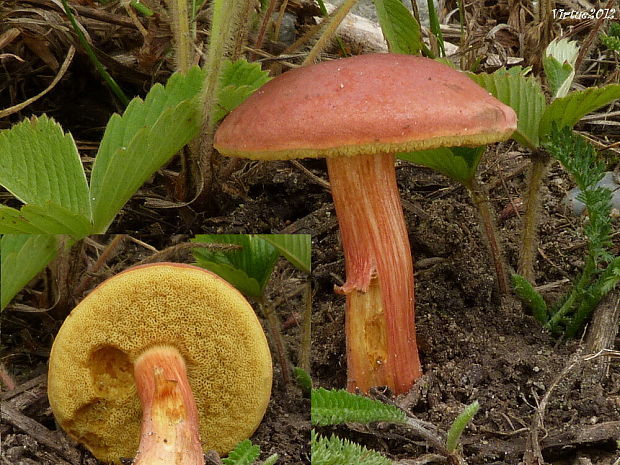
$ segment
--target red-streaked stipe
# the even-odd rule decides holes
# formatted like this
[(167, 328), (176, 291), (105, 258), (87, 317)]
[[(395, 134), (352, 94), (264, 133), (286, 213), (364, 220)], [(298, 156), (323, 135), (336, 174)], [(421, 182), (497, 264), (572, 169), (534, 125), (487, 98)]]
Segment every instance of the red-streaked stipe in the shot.
[(351, 157), (329, 158), (327, 162), (332, 193), (339, 223), (345, 257), (346, 283), (338, 290), (346, 295), (346, 329), (348, 376), (347, 387), (349, 391), (359, 390), (366, 393), (370, 387), (387, 385), (397, 394), (407, 392), (421, 373), (415, 335), (413, 269), (411, 252), (395, 176), (395, 159), (393, 155), (363, 155)]
[(175, 348), (168, 346), (155, 346), (142, 353), (134, 364), (134, 375), (143, 413), (140, 446), (133, 465), (204, 465), (204, 460), (199, 434), (198, 411), (187, 377), (185, 363), (182, 356)]

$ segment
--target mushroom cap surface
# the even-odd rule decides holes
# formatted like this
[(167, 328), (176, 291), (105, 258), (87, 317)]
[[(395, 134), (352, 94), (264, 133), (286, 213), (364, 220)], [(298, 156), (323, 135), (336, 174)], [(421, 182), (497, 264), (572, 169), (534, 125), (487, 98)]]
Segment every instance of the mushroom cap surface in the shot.
[(361, 154), (390, 153), (428, 149), (446, 146), (478, 146), (507, 139), (516, 128), (516, 116), (513, 110), (496, 99), (464, 74), (434, 60), (417, 56), (393, 54), (368, 54), (321, 63), (289, 71), (268, 82), (228, 115), (216, 132), (214, 147), (222, 154), (254, 159), (270, 159), (314, 158)]
[(120, 463), (119, 458), (132, 458), (136, 454), (140, 437), (141, 409), (133, 374), (133, 363), (144, 349), (157, 345), (171, 345), (178, 349), (186, 361), (188, 378), (196, 401), (200, 417), (200, 433), (204, 450), (215, 449), (221, 454), (227, 453), (240, 441), (250, 437), (261, 421), (270, 398), (272, 375), (271, 357), (263, 330), (251, 306), (239, 292), (227, 282), (209, 271), (194, 266), (168, 263), (132, 267), (98, 285), (67, 317), (56, 338), (51, 351), (48, 379), (48, 394), (51, 406), (58, 423), (71, 437), (84, 444), (100, 461)]

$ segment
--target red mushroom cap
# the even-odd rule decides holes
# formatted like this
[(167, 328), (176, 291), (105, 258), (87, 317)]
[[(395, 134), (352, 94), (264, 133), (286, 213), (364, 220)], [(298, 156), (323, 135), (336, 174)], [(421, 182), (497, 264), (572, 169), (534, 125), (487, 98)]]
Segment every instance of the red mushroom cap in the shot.
[(286, 72), (266, 84), (229, 115), (220, 126), (215, 136), (215, 146), (222, 154), (255, 159), (283, 159), (413, 151), (446, 146), (476, 146), (507, 139), (516, 128), (516, 116), (513, 110), (496, 99), (464, 74), (434, 60), (415, 56), (391, 54), (370, 54), (326, 62)]

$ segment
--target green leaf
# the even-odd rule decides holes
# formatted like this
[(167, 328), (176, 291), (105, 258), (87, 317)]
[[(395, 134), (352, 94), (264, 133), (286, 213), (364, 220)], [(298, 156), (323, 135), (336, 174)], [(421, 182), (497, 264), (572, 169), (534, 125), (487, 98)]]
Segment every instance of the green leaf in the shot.
[(46, 232), (32, 224), (23, 217), (20, 211), (13, 208), (2, 205), (0, 205), (0, 234), (18, 234), (22, 233), (31, 234), (45, 234)]
[(273, 246), (290, 262), (298, 269), (306, 273), (311, 273), (311, 235), (307, 234), (262, 234), (257, 236), (262, 238)]
[(239, 269), (234, 266), (226, 264), (213, 262), (208, 260), (195, 257), (197, 266), (210, 270), (230, 283), (241, 292), (245, 295), (250, 297), (259, 298), (263, 295), (263, 293), (260, 285), (256, 279), (250, 276), (244, 271)]
[(543, 114), (539, 124), (539, 132), (541, 140), (546, 140), (551, 132), (551, 123), (554, 122), (560, 127), (568, 126), (572, 128), (581, 118), (591, 112), (620, 98), (620, 84), (612, 84), (602, 87), (592, 87), (582, 91), (574, 92), (564, 97), (555, 99), (546, 109)]
[(480, 408), (478, 401), (474, 401), (473, 403), (465, 407), (464, 409), (453, 422), (447, 434), (446, 449), (451, 453), (455, 451), (458, 445), (463, 432), (466, 427)]
[(601, 275), (599, 279), (595, 285), (599, 293), (603, 296), (605, 295), (615, 288), (615, 287), (620, 281), (620, 257), (615, 257), (608, 265), (604, 272)]
[(444, 147), (435, 149), (397, 154), (397, 158), (431, 168), (465, 185), (469, 184), (475, 175), (479, 163), (484, 151), (484, 147), (473, 148), (461, 147), (457, 147), (451, 148)]
[(92, 232), (92, 225), (89, 220), (60, 206), (50, 203), (43, 205), (26, 205), (21, 208), (20, 215), (25, 221), (33, 226), (38, 230), (43, 231), (47, 234), (67, 234), (76, 239), (83, 238)]
[(6, 206), (0, 206), (0, 234), (16, 234), (20, 233), (39, 234), (66, 234), (71, 236), (75, 239), (80, 239), (86, 236), (92, 232), (92, 225), (88, 219), (78, 214), (72, 212), (60, 206), (51, 203), (47, 203), (43, 205), (25, 205), (19, 210), (14, 209)]
[(251, 465), (258, 457), (260, 453), (260, 447), (252, 444), (251, 440), (247, 439), (238, 444), (229, 454), (228, 457), (222, 460), (223, 465)]
[(553, 98), (562, 97), (567, 95), (570, 85), (574, 77), (574, 69), (569, 63), (561, 63), (552, 56), (543, 57), (543, 65), (547, 77), (547, 81), (552, 92)]
[(171, 76), (165, 88), (159, 84), (154, 85), (144, 101), (139, 98), (133, 99), (122, 116), (113, 115), (108, 124), (93, 167), (91, 178), (91, 197), (96, 232), (104, 232), (122, 207), (145, 181), (187, 143), (199, 133), (202, 118), (199, 98), (204, 72), (195, 66), (186, 74), (176, 73)]
[(312, 390), (311, 401), (311, 424), (322, 426), (339, 424), (349, 422), (366, 423), (378, 421), (387, 421), (395, 423), (403, 423), (407, 420), (405, 413), (396, 407), (369, 398), (356, 395), (343, 390), (328, 390), (321, 388)]
[(350, 441), (346, 439), (342, 439), (332, 435), (329, 439), (316, 434), (314, 430), (311, 431), (311, 447), (312, 465), (391, 465), (392, 461), (378, 452), (366, 448)]
[(255, 298), (261, 298), (279, 255), (278, 250), (260, 237), (245, 234), (231, 235), (213, 234), (215, 235), (198, 235), (191, 241), (196, 242), (239, 245), (243, 248), (239, 250), (231, 250), (223, 251), (204, 249), (195, 249), (194, 256), (198, 266), (208, 269), (221, 276), (246, 295)]
[(53, 260), (56, 254), (57, 239), (54, 235), (10, 234), (1, 236), (0, 245), (0, 310), (5, 308), (15, 295), (49, 263)]
[(43, 234), (67, 234), (76, 239), (82, 238), (88, 235), (92, 230), (92, 225), (88, 219), (79, 214), (74, 213), (60, 206), (51, 203), (47, 203), (43, 205), (25, 205), (19, 210), (4, 206), (0, 206), (0, 233), (9, 234), (20, 233)]
[(574, 41), (570, 41), (567, 39), (554, 39), (547, 47), (543, 61), (543, 65), (547, 77), (547, 81), (552, 91), (554, 98), (563, 97), (567, 95), (575, 75), (574, 67), (579, 50), (579, 48)]
[(542, 297), (534, 288), (528, 280), (517, 274), (512, 274), (511, 278), (513, 286), (517, 295), (530, 310), (535, 318), (541, 323), (543, 324), (547, 323), (549, 316), (549, 312), (546, 303)]
[(403, 4), (400, 0), (374, 0), (378, 18), (383, 34), (388, 44), (389, 52), (396, 53), (418, 55), (424, 47), (421, 37), (420, 26), (411, 13)]
[(91, 215), (86, 178), (75, 143), (71, 135), (65, 134), (60, 126), (52, 119), (44, 116), (20, 122), (11, 128), (0, 132), (0, 184), (25, 204), (43, 205), (50, 203), (61, 206), (66, 210), (90, 219)]
[(501, 69), (491, 74), (467, 75), (503, 103), (513, 108), (518, 118), (518, 127), (512, 137), (519, 143), (532, 149), (538, 148), (539, 142), (539, 126), (546, 104), (544, 94), (540, 85), (534, 78), (524, 76), (524, 70), (519, 69), (519, 71)]
[(242, 59), (233, 62), (226, 60), (223, 64), (219, 84), (217, 104), (218, 107), (215, 113), (215, 121), (219, 121), (231, 111), (239, 105), (260, 87), (271, 79), (267, 72), (262, 70), (259, 63), (249, 63)]

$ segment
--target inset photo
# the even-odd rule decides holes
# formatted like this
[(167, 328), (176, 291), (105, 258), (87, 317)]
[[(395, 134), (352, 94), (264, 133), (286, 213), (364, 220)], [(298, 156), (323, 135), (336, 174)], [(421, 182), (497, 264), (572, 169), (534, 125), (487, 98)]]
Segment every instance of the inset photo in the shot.
[(146, 242), (130, 235), (97, 235), (77, 241), (63, 235), (5, 235), (1, 237), (2, 339), (0, 378), (2, 385), (2, 454), (8, 463), (49, 464), (162, 464), (193, 465), (214, 464), (310, 464), (310, 321), (312, 304), (310, 235), (200, 235)]

